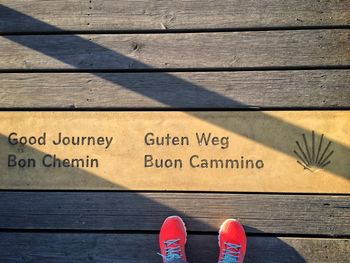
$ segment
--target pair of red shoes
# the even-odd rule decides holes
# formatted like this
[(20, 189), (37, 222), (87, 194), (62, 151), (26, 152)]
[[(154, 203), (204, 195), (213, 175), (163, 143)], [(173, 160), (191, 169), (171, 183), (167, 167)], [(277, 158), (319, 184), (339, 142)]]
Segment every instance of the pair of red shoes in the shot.
[[(166, 218), (162, 226), (160, 233), (159, 240), (161, 253), (159, 253), (163, 258), (163, 263), (180, 262), (186, 262), (185, 247), (187, 235), (185, 225), (182, 219), (178, 216), (171, 216)], [(241, 263), (243, 262), (246, 250), (246, 237), (244, 229), (239, 221), (232, 219), (227, 219), (221, 226), (219, 232), (219, 241), (220, 253), (218, 263)]]

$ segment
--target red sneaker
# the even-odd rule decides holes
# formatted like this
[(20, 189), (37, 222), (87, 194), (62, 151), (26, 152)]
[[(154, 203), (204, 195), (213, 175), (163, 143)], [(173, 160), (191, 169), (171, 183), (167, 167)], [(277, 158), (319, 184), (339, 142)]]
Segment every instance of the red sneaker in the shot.
[(173, 261), (171, 260), (176, 260), (180, 259), (186, 262), (185, 247), (187, 236), (185, 225), (182, 219), (178, 216), (171, 216), (166, 218), (161, 228), (159, 237), (159, 241), (161, 253), (157, 253), (163, 257), (163, 263), (167, 263)]
[(242, 225), (239, 221), (232, 219), (227, 219), (221, 226), (219, 232), (219, 241), (220, 253), (218, 263), (243, 263), (244, 258), (246, 251), (246, 237), (244, 229)]

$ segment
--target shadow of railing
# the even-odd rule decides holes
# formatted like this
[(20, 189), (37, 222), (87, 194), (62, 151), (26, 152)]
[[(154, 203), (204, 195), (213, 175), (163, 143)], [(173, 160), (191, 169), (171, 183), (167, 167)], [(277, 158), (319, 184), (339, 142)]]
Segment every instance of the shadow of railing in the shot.
[[(114, 65), (128, 65), (128, 69), (141, 69), (152, 70), (153, 68), (141, 62), (75, 35), (65, 35), (65, 43), (56, 41), (62, 36), (51, 36), (44, 39), (48, 42), (42, 42), (40, 36), (31, 36), (30, 41), (27, 36), (5, 35), (7, 39), (58, 60), (78, 69), (95, 69), (92, 61), (79, 61), (61, 52), (65, 47), (74, 48), (85, 54), (85, 58), (90, 53), (98, 53), (114, 62)], [(219, 102), (224, 108), (247, 108), (248, 106), (209, 90), (164, 72), (159, 72), (164, 82), (176, 83), (179, 88), (170, 95), (159, 92), (155, 93), (152, 89), (139, 89), (135, 83), (116, 78), (100, 72), (91, 73), (112, 83), (116, 83), (127, 89), (172, 107), (176, 105), (175, 100), (184, 100), (186, 105), (194, 105), (205, 108), (211, 106), (210, 100), (206, 100), (208, 97)], [(47, 203), (45, 207), (47, 210), (45, 215), (22, 213), (27, 210), (33, 209), (36, 200), (31, 199), (18, 204), (15, 199), (12, 203), (0, 202), (0, 210), (3, 214), (0, 218), (0, 229), (15, 229), (20, 219), (22, 223), (21, 213), (27, 215), (28, 226), (39, 219), (42, 229), (48, 229), (55, 224), (55, 212), (65, 207), (62, 200), (58, 199), (55, 203)], [(244, 127), (234, 126), (221, 120), (213, 118), (205, 120), (214, 124), (268, 146), (286, 154), (293, 155), (292, 150), (282, 147), (274, 137), (291, 130), (297, 134), (309, 133), (309, 131), (262, 112), (257, 112), (257, 119), (261, 117), (268, 118), (270, 122), (278, 125), (281, 129), (275, 134), (254, 133), (253, 138)], [(218, 226), (215, 227), (195, 218), (187, 216), (186, 211), (178, 211), (149, 199), (136, 192), (132, 192), (134, 203), (152, 205), (157, 208), (146, 216), (151, 220), (155, 220), (160, 225), (165, 216), (175, 214), (182, 216), (188, 223), (188, 230), (199, 227), (208, 231), (216, 231)], [(62, 178), (66, 176), (82, 185), (88, 177), (90, 182), (94, 179), (98, 184), (113, 188), (115, 184), (108, 181), (84, 170), (74, 168), (66, 172), (59, 170), (51, 170), (46, 182), (53, 186), (57, 183), (56, 178)], [(93, 213), (94, 207), (99, 204), (94, 201), (86, 199), (86, 214), (76, 216), (77, 224), (93, 224), (98, 220), (107, 220), (106, 224), (111, 226), (111, 229), (122, 229), (124, 225), (116, 225), (114, 217), (108, 217), (108, 211), (105, 211), (105, 216), (101, 219), (98, 215)], [(0, 5), (0, 15), (7, 12), (11, 12), (11, 16), (23, 22), (28, 21), (32, 25), (36, 24), (48, 31), (58, 31), (59, 29), (10, 8)], [(196, 251), (197, 257), (191, 251), (189, 258), (195, 262), (215, 262), (214, 253), (203, 258), (201, 254), (202, 249), (208, 251), (217, 250), (216, 245), (207, 243), (199, 244), (195, 241), (195, 248), (201, 251)], [(291, 255), (291, 260), (283, 258), (283, 262), (305, 262), (298, 252), (277, 238), (273, 238), (278, 247), (287, 247)], [(130, 221), (134, 221), (134, 227), (143, 230), (147, 230), (148, 220), (137, 222), (137, 215), (125, 217), (125, 230), (130, 230)], [(44, 153), (29, 147), (16, 149), (25, 155), (36, 156), (40, 159)], [(271, 254), (266, 254), (264, 258), (259, 260), (251, 255), (248, 248), (248, 262), (277, 262)], [(339, 170), (336, 165), (330, 165), (325, 168), (331, 172), (343, 177), (350, 178), (349, 171)], [(15, 172), (23, 176), (23, 180), (30, 186), (31, 182), (24, 169), (16, 168)], [(349, 148), (336, 142), (333, 144), (347, 156), (350, 156)], [(45, 198), (44, 192), (32, 192), (32, 198)], [(223, 219), (234, 216), (235, 212), (233, 210), (231, 214), (222, 214)], [(6, 212), (9, 205), (15, 206), (10, 214)], [(148, 254), (152, 260), (143, 262), (154, 262), (154, 254)], [(2, 145), (6, 144), (5, 136), (1, 136)], [(250, 226), (244, 226), (252, 233), (254, 228)], [(191, 116), (200, 118), (200, 114), (195, 112)], [(118, 208), (119, 204), (115, 203), (112, 207)], [(55, 176), (55, 173), (64, 173), (59, 176)], [(63, 200), (66, 202), (74, 202), (74, 200)], [(32, 41), (35, 37), (39, 41)], [(320, 139), (320, 135), (318, 134), (316, 139)], [(66, 224), (69, 231), (70, 225)]]

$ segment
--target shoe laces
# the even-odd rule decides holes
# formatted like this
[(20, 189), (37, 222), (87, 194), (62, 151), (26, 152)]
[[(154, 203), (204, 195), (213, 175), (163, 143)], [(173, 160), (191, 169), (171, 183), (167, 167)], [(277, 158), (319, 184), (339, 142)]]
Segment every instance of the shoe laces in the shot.
[(221, 261), (217, 262), (220, 263), (238, 263), (240, 252), (240, 250), (241, 246), (236, 244), (228, 243), (230, 242), (225, 242), (226, 248), (225, 246), (224, 252), (223, 250), (224, 255)]
[[(179, 259), (182, 259), (181, 254), (181, 249), (178, 243), (177, 242), (181, 240), (179, 239), (174, 239), (172, 240), (168, 240), (164, 242), (165, 246), (166, 246), (165, 251), (166, 255), (160, 254), (162, 253), (156, 253), (165, 259), (167, 261)], [(173, 247), (170, 247), (171, 246)]]

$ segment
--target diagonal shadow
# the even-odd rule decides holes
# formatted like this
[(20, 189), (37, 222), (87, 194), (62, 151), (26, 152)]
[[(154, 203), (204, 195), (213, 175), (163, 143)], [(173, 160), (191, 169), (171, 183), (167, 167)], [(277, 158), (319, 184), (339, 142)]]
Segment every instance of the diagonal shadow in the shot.
[[(139, 90), (135, 84), (121, 80), (96, 72), (94, 74), (113, 83), (117, 83), (128, 89), (173, 107), (175, 100), (185, 100), (188, 105), (194, 105), (204, 107), (211, 107), (210, 103), (205, 98), (210, 97), (221, 102), (223, 106), (230, 108), (247, 107), (239, 102), (225, 97), (167, 73), (161, 73), (165, 82), (177, 83), (180, 88), (169, 96), (143, 89)], [(85, 69), (83, 65), (61, 52), (67, 45), (79, 50), (83, 47), (86, 52), (98, 52), (124, 65), (130, 65), (130, 68), (136, 68), (153, 69), (145, 64), (79, 37), (70, 35), (66, 37), (67, 43), (58, 43), (54, 36), (50, 37), (49, 44), (38, 41), (30, 41), (24, 36), (6, 36), (6, 38), (80, 69)], [(43, 229), (49, 229), (49, 223), (55, 223), (56, 211), (65, 209), (67, 204), (62, 204), (59, 199), (55, 204), (45, 201), (45, 192), (33, 192), (31, 193), (47, 211), (47, 220), (41, 221), (43, 215), (32, 213), (26, 213), (28, 217), (24, 219), (20, 217), (23, 212), (33, 209), (32, 199), (27, 202), (19, 204), (14, 200), (7, 202), (0, 202), (0, 210), (3, 215), (0, 218), (0, 228), (17, 228), (19, 221), (28, 223), (26, 228), (30, 229), (30, 224), (39, 220)], [(186, 215), (186, 211), (178, 211), (145, 197), (138, 193), (132, 192), (134, 203), (143, 204), (147, 210), (148, 205), (156, 207), (157, 214), (148, 214), (149, 218), (155, 218), (160, 225), (165, 216), (175, 214), (182, 216), (188, 224), (189, 230), (199, 227), (207, 231), (215, 231), (214, 227), (204, 222), (194, 218), (190, 218)], [(247, 262), (306, 262), (294, 249), (275, 237), (276, 249), (285, 250), (288, 258), (279, 255), (276, 260), (276, 254), (261, 254), (261, 257), (255, 258), (248, 254)], [(105, 251), (94, 254), (93, 262), (125, 262), (124, 259), (117, 261), (122, 255), (114, 248), (118, 246), (125, 246), (124, 252), (130, 252), (130, 248), (135, 247), (133, 241), (128, 242), (124, 239), (113, 239), (113, 235), (102, 239), (102, 247), (111, 248), (107, 246), (111, 242), (114, 246), (109, 251), (115, 252), (114, 256), (106, 260), (100, 260)], [(253, 137), (240, 127), (233, 127), (217, 119), (210, 119), (209, 121), (222, 127), (258, 141), (284, 153), (291, 154), (288, 149), (282, 148), (273, 140), (265, 140), (267, 138), (256, 133)], [(19, 234), (11, 236), (7, 239), (10, 245), (7, 249), (1, 250), (0, 255), (13, 252), (10, 246), (15, 243), (20, 239), (22, 243), (17, 252), (23, 251), (33, 258), (34, 252), (28, 244), (34, 243), (39, 239), (22, 239)], [(35, 23), (48, 31), (55, 31), (59, 29), (6, 7), (0, 5), (0, 15), (6, 12), (12, 12), (11, 16), (25, 22)], [(76, 251), (83, 250), (88, 257), (91, 252), (91, 247), (84, 248), (84, 244), (90, 245), (96, 243), (96, 234), (95, 237), (86, 237), (85, 243), (80, 241), (79, 236), (73, 243), (80, 244), (80, 248), (72, 245), (72, 239), (68, 239), (66, 249), (74, 256)], [(77, 221), (83, 225), (88, 221), (93, 223), (100, 214), (90, 214), (98, 206), (93, 199), (92, 203), (87, 199), (85, 203), (87, 207), (86, 214), (77, 215)], [(78, 180), (83, 183), (87, 177), (92, 177), (101, 184), (111, 186), (115, 185), (86, 171), (75, 169), (65, 176), (73, 177), (70, 173), (74, 173), (74, 180)], [(298, 134), (307, 132), (306, 130), (270, 116), (272, 121), (281, 125), (281, 131), (291, 129)], [(53, 249), (51, 238), (45, 239), (35, 246), (39, 254)], [(203, 245), (198, 242), (193, 243), (198, 252), (215, 250), (216, 243), (210, 245), (199, 238)], [(191, 262), (215, 262), (216, 258), (205, 253), (205, 257), (197, 257), (190, 253)], [(26, 146), (22, 151), (32, 156), (42, 157), (44, 153)], [(119, 220), (106, 216), (103, 220), (107, 220), (112, 229), (120, 229), (121, 226), (116, 224)], [(347, 178), (349, 173), (343, 173), (330, 166), (329, 170)], [(53, 262), (67, 262), (67, 258), (62, 258), (60, 251), (56, 253), (61, 258)], [(246, 226), (250, 233), (260, 232), (253, 226)], [(154, 262), (155, 257), (149, 254), (149, 260), (144, 258), (141, 262)], [(77, 259), (73, 262), (80, 262), (91, 261), (90, 257)], [(36, 258), (34, 262), (48, 262), (46, 258)], [(223, 219), (234, 216), (234, 210), (231, 214), (222, 214)], [(143, 229), (147, 230), (148, 219), (142, 222)], [(255, 243), (255, 247), (266, 248), (265, 244)], [(347, 152), (348, 148), (340, 144), (336, 146)], [(118, 203), (111, 203), (111, 208), (118, 209)], [(128, 218), (125, 224), (129, 224), (136, 216)], [(200, 113), (189, 113), (195, 116), (201, 119)], [(24, 174), (23, 170), (18, 169), (18, 174)], [(259, 113), (258, 117), (267, 115), (264, 113)], [(131, 250), (135, 253), (140, 253), (140, 250)], [(54, 185), (53, 175), (50, 182)], [(60, 173), (63, 171), (54, 171), (51, 173)], [(67, 229), (71, 225), (67, 221)], [(146, 242), (149, 238), (142, 240)], [(152, 253), (155, 251), (147, 251)]]
[[(154, 69), (148, 65), (137, 60), (116, 52), (110, 49), (75, 35), (64, 35), (64, 42), (58, 41), (63, 36), (55, 36), (45, 37), (45, 42), (42, 36), (27, 36), (5, 35), (7, 39), (27, 47), (79, 69), (94, 69), (94, 61), (90, 60), (88, 54), (95, 53), (107, 58), (118, 68), (121, 66), (129, 65), (129, 69)], [(115, 78), (112, 74), (104, 74), (100, 72), (94, 72), (93, 74), (112, 83), (116, 83), (127, 89), (172, 107), (176, 106), (176, 101), (181, 100), (186, 105), (195, 105), (198, 107), (210, 107), (212, 103), (206, 98), (220, 102), (223, 107), (230, 108), (246, 108), (250, 105), (245, 105), (237, 101), (225, 97), (219, 94), (164, 72), (157, 74), (162, 74), (163, 83), (176, 83), (178, 89), (170, 94), (164, 94), (161, 92), (154, 92), (153, 88), (147, 89), (139, 89), (138, 84), (128, 80)], [(292, 131), (298, 137), (302, 134), (309, 134), (310, 131), (292, 124), (260, 111), (256, 113), (256, 120), (264, 118), (274, 125), (280, 128), (279, 132), (274, 134), (267, 134), (256, 132), (252, 134), (251, 129), (247, 130), (244, 125), (240, 126), (233, 126), (219, 118), (211, 118), (206, 120), (228, 130), (249, 138), (269, 147), (289, 155), (295, 157), (292, 149), (279, 145), (279, 140), (276, 140), (276, 136), (282, 136)], [(7, 14), (11, 17), (15, 17), (19, 21), (24, 22), (44, 28), (48, 31), (56, 31), (60, 29), (0, 4), (0, 14)], [(340, 168), (342, 166), (332, 164), (323, 168), (335, 174), (346, 178), (350, 178), (350, 163), (346, 160), (337, 160), (347, 162), (343, 166), (349, 169)], [(333, 146), (345, 156), (350, 156), (350, 148), (334, 141)], [(64, 52), (65, 48), (76, 50), (84, 55), (84, 59), (80, 61)], [(201, 118), (201, 113), (189, 112), (193, 116)], [(316, 139), (318, 142), (321, 138), (321, 134), (316, 134)]]
[[(96, 197), (93, 192), (54, 192), (38, 191), (24, 192), (16, 191), (7, 196), (6, 191), (0, 191), (0, 262), (36, 262), (40, 263), (55, 262), (95, 262), (146, 263), (161, 262), (161, 258), (155, 254), (158, 250), (158, 232), (165, 217), (176, 214), (182, 217), (190, 234), (188, 238), (187, 253), (189, 262), (208, 263), (217, 261), (218, 253), (217, 237), (216, 232), (222, 222), (227, 218), (237, 218), (243, 223), (248, 235), (248, 250), (245, 262), (295, 262), (306, 263), (304, 259), (295, 248), (276, 236), (253, 236), (264, 232), (252, 223), (247, 223), (250, 215), (241, 215), (233, 210), (220, 212), (216, 223), (208, 222), (211, 213), (192, 216), (190, 212), (179, 210), (152, 199), (144, 193), (134, 192), (128, 192), (125, 199), (119, 198), (106, 192), (102, 197)], [(83, 185), (87, 181), (91, 181), (106, 188), (112, 188), (116, 185), (88, 171), (74, 167), (67, 170), (63, 168), (58, 169), (37, 167), (33, 168), (7, 167), (6, 154), (15, 154), (20, 158), (33, 158), (40, 161), (45, 154), (54, 153), (41, 151), (29, 146), (17, 145), (9, 145), (5, 135), (0, 135), (0, 170), (3, 174), (0, 178), (0, 184), (7, 174), (9, 180), (17, 181), (10, 175), (15, 173), (21, 186), (31, 184), (31, 178), (41, 173), (43, 182), (48, 182), (54, 187), (58, 178)], [(257, 206), (256, 211), (258, 216), (265, 207)], [(267, 219), (256, 216), (254, 222)], [(171, 199), (171, 192), (166, 196)], [(276, 255), (273, 251), (280, 251)], [(12, 231), (18, 229), (22, 231)], [(109, 233), (105, 231), (115, 231)]]

